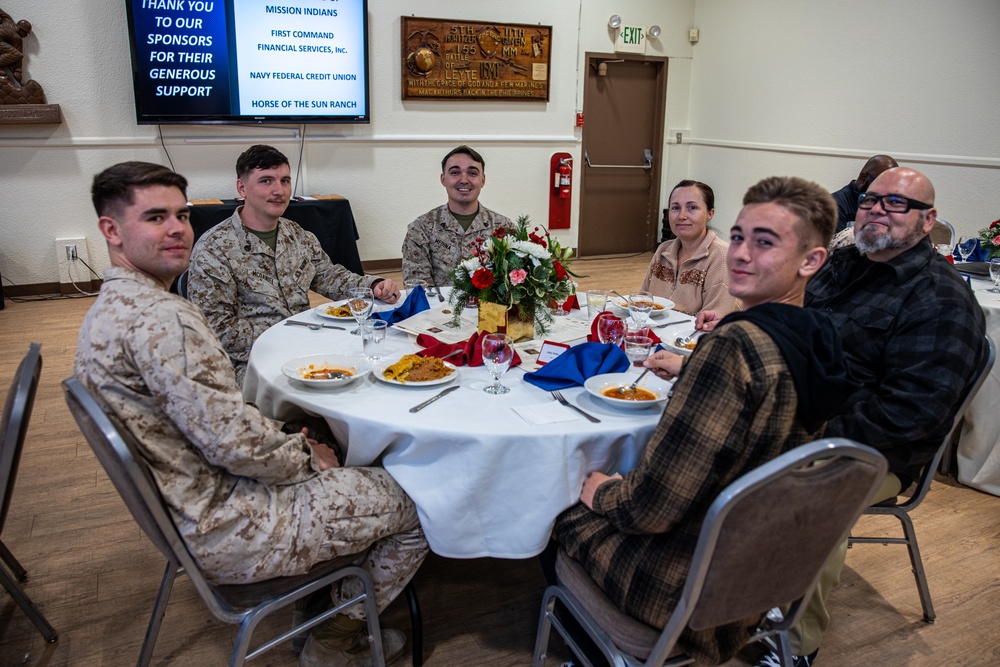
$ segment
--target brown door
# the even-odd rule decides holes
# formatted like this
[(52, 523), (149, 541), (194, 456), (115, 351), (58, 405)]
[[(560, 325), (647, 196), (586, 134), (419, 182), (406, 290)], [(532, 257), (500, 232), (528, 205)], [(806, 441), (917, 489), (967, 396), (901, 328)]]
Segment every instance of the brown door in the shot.
[(658, 222), (658, 204), (667, 65), (666, 59), (634, 55), (587, 54), (588, 65), (584, 99), (583, 159), (579, 167), (581, 189), (580, 206), (579, 255), (586, 256), (640, 252), (656, 248)]

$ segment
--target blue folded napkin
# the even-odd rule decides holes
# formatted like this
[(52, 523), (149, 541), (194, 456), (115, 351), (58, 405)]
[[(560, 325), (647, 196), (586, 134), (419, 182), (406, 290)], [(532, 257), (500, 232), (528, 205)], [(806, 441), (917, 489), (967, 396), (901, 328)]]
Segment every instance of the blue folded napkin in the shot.
[(575, 386), (582, 386), (588, 378), (601, 374), (627, 371), (630, 367), (629, 359), (621, 348), (610, 344), (594, 343), (583, 343), (567, 350), (537, 371), (523, 375), (526, 381), (546, 391), (557, 390)]
[[(966, 261), (971, 262), (978, 262), (989, 261), (989, 254), (982, 249), (980, 239), (975, 239), (975, 248)], [(963, 261), (961, 255), (958, 251), (958, 245), (956, 245), (953, 251), (953, 257), (956, 262), (960, 262)]]
[(406, 298), (403, 303), (393, 310), (372, 313), (372, 317), (386, 321), (390, 325), (401, 321), (430, 308), (424, 290), (423, 286), (417, 286), (409, 290)]

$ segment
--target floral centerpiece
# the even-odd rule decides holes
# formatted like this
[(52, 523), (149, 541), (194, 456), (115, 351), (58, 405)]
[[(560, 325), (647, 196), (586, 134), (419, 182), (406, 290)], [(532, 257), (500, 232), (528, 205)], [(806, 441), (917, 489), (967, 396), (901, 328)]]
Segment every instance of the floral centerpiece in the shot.
[(572, 257), (572, 250), (564, 247), (544, 229), (536, 226), (529, 232), (529, 216), (520, 216), (514, 229), (498, 228), (487, 238), (477, 238), (473, 244), (471, 257), (462, 261), (451, 273), (454, 286), (450, 299), (453, 309), (453, 324), (458, 325), (460, 317), (470, 298), (478, 299), (480, 306), (480, 323), (485, 309), (494, 304), (502, 308), (509, 316), (526, 323), (536, 323), (543, 334), (553, 319), (547, 307), (554, 302), (561, 302), (573, 293), (572, 277), (577, 277), (568, 267)]
[(988, 258), (1000, 257), (1000, 219), (994, 221), (986, 228), (980, 230), (979, 235), (981, 248)]

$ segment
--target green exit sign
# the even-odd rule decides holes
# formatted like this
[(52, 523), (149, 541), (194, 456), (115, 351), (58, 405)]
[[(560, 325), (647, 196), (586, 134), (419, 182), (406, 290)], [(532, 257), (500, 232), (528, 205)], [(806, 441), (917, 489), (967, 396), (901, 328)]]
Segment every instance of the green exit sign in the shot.
[(639, 26), (628, 26), (622, 25), (619, 30), (616, 42), (616, 52), (645, 53), (645, 44), (646, 40), (644, 28)]

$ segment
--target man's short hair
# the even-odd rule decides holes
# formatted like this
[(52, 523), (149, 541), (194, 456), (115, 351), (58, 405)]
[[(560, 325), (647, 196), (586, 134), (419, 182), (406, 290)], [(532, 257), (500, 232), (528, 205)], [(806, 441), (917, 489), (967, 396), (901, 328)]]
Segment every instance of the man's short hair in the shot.
[(444, 173), (448, 159), (457, 154), (463, 154), (469, 156), (471, 159), (480, 164), (482, 171), (485, 172), (485, 161), (479, 153), (467, 145), (461, 145), (448, 152), (441, 162), (442, 169), (442, 173)]
[(134, 203), (134, 189), (159, 185), (177, 187), (186, 199), (187, 180), (181, 175), (162, 165), (137, 161), (130, 161), (113, 165), (94, 176), (91, 192), (93, 205), (98, 216), (118, 216), (124, 208)]
[(799, 228), (800, 244), (802, 248), (819, 246), (827, 247), (832, 239), (838, 219), (838, 209), (830, 194), (818, 184), (798, 177), (779, 177), (775, 176), (763, 179), (748, 189), (743, 200), (743, 205), (754, 204), (773, 203), (785, 208), (798, 217), (801, 223)]
[(239, 179), (244, 179), (253, 169), (269, 169), (284, 165), (289, 165), (289, 160), (285, 155), (270, 145), (253, 145), (241, 154), (236, 163), (236, 174)]

